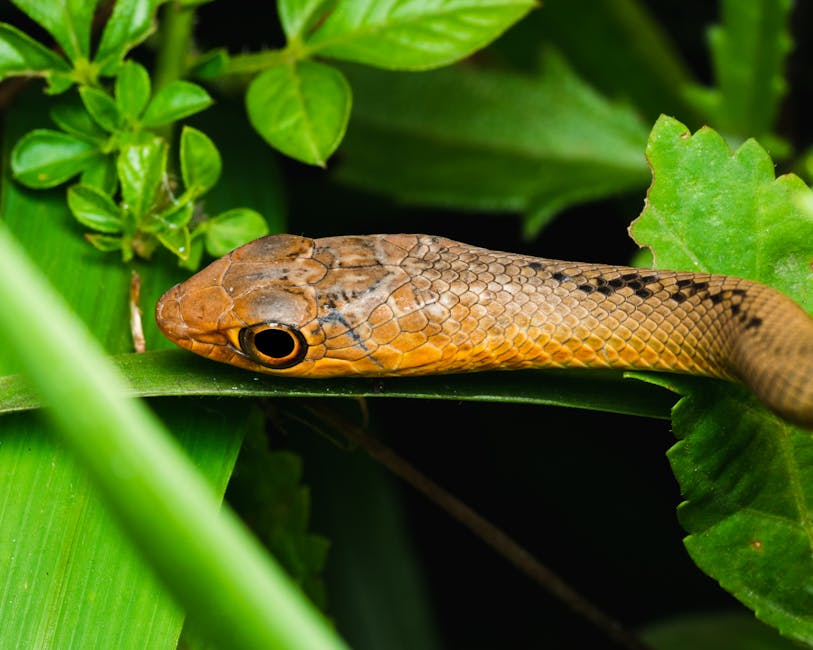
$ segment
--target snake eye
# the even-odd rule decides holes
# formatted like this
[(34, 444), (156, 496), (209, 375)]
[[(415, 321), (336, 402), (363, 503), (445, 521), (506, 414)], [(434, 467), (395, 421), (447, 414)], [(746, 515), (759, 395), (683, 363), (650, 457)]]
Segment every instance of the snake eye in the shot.
[(307, 350), (307, 343), (299, 330), (289, 325), (270, 322), (258, 324), (243, 328), (239, 332), (239, 341), (242, 352), (259, 364), (275, 369), (283, 369), (296, 365), (305, 357)]

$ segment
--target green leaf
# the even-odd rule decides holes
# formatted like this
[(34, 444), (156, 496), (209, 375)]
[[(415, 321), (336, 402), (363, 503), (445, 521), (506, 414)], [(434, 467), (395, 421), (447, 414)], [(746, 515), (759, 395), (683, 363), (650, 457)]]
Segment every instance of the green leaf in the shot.
[[(647, 148), (647, 157), (654, 172), (645, 210), (629, 229), (637, 244), (652, 247), (658, 267), (730, 274), (763, 282), (779, 289), (796, 300), (809, 312), (813, 311), (809, 262), (813, 257), (813, 217), (802, 208), (800, 199), (810, 192), (796, 175), (775, 176), (773, 161), (755, 140), (746, 141), (733, 155), (721, 135), (706, 127), (691, 135), (685, 126), (672, 118), (661, 117), (653, 128)], [(708, 237), (712, 229), (716, 236)]]
[[(743, 387), (720, 382), (660, 377), (650, 379), (686, 396), (673, 410), (673, 430), (680, 441), (669, 454), (686, 501), (680, 508), (681, 521), (689, 534), (685, 543), (697, 565), (756, 613), (758, 617), (796, 639), (813, 642), (813, 482), (813, 441), (809, 432), (786, 424), (761, 406)], [(769, 283), (791, 296), (810, 312), (813, 308), (809, 262), (813, 257), (813, 216), (802, 209), (803, 199), (813, 198), (808, 188), (793, 174), (775, 178), (772, 160), (754, 140), (746, 141), (733, 155), (721, 136), (707, 127), (692, 134), (678, 121), (664, 116), (655, 125), (646, 151), (654, 176), (643, 213), (633, 224), (630, 231), (639, 244), (652, 247), (658, 266), (729, 274)]]
[(151, 84), (149, 75), (145, 68), (136, 62), (129, 60), (123, 64), (116, 77), (115, 84), (115, 100), (120, 112), (124, 117), (132, 122), (140, 115), (149, 102), (151, 89)]
[(222, 165), (220, 155), (216, 147), (209, 137), (201, 131), (185, 125), (181, 132), (180, 145), (180, 160), (183, 183), (185, 188), (194, 197), (200, 196), (216, 184), (222, 169)]
[(90, 46), (90, 30), (95, 10), (98, 0), (13, 0), (14, 4), (49, 32), (72, 61), (89, 58)]
[(317, 20), (336, 4), (338, 0), (278, 0), (278, 13), (284, 31), (288, 39), (301, 39)]
[[(107, 362), (96, 341), (13, 240), (5, 223), (0, 221), (0, 276), (12, 269), (17, 282), (0, 284), (0, 301), (11, 307), (0, 315), (2, 337), (35, 386), (52, 408), (47, 411), (59, 440), (72, 451), (94, 487), (105, 496), (105, 503), (129, 540), (165, 582), (174, 597), (216, 645), (244, 649), (263, 647), (291, 650), (304, 647), (322, 650), (339, 650), (347, 647), (306, 599), (215, 494), (215, 487), (207, 482), (146, 405), (123, 397), (125, 381)], [(24, 609), (5, 621), (34, 618), (27, 606), (33, 585), (25, 585), (30, 589), (12, 603), (23, 602)], [(70, 496), (84, 506), (77, 527), (90, 513), (86, 488)], [(111, 590), (108, 582), (104, 593), (108, 597), (121, 590), (121, 574)], [(87, 601), (87, 583), (72, 597)], [(40, 476), (50, 468), (38, 467), (30, 475)], [(75, 627), (64, 625), (70, 635), (78, 633)], [(2, 557), (16, 556), (7, 546)], [(61, 553), (54, 557), (67, 562)], [(100, 589), (98, 581), (89, 583)]]
[[(174, 349), (116, 356), (114, 361), (127, 378), (130, 388), (127, 395), (144, 397), (177, 396), (300, 397), (403, 398), (565, 406), (662, 419), (667, 419), (675, 400), (674, 393), (650, 384), (626, 379), (619, 372), (533, 371), (464, 374), (460, 375), (393, 378), (375, 384), (365, 379), (341, 378), (323, 380), (255, 374), (235, 367), (215, 363), (182, 350)], [(43, 404), (22, 376), (0, 377), (0, 414), (40, 408)]]
[(544, 0), (541, 11), (534, 11), (512, 29), (510, 35), (497, 41), (491, 48), (493, 57), (500, 60), (502, 66), (532, 72), (538, 64), (541, 43), (554, 48), (561, 53), (582, 78), (590, 82), (597, 91), (609, 97), (623, 98), (638, 110), (650, 124), (662, 113), (682, 115), (688, 118), (696, 114), (683, 95), (693, 77), (675, 42), (685, 35), (657, 13), (651, 3), (629, 1), (605, 3), (592, 0)]
[(122, 233), (122, 215), (120, 209), (109, 196), (93, 186), (79, 184), (73, 186), (68, 189), (67, 197), (69, 208), (76, 219), (84, 225), (94, 230), (105, 233)]
[(205, 252), (203, 238), (191, 236), (189, 254), (186, 259), (179, 259), (178, 263), (179, 267), (190, 271), (196, 271), (200, 266)]
[(45, 47), (15, 27), (4, 23), (0, 23), (0, 80), (14, 76), (43, 76), (48, 77), (51, 70), (69, 71), (70, 67), (63, 58)]
[(194, 202), (190, 201), (179, 205), (174, 205), (158, 214), (151, 217), (148, 223), (142, 224), (141, 229), (146, 232), (152, 232), (156, 233), (166, 229), (178, 229), (188, 225), (194, 215), (195, 207)]
[(352, 100), (350, 88), (343, 74), (333, 67), (309, 61), (277, 66), (267, 70), (252, 81), (246, 94), (246, 105), (251, 124), (262, 137), (272, 146), (289, 156), (306, 163), (323, 166), (342, 140), (346, 129)]
[(103, 91), (91, 87), (83, 86), (79, 90), (82, 101), (87, 111), (96, 123), (108, 132), (114, 132), (122, 126), (122, 116), (116, 103), (110, 95)]
[(91, 116), (77, 94), (72, 94), (53, 106), (49, 112), (52, 121), (64, 131), (83, 139), (94, 140), (101, 142), (108, 139), (108, 135)]
[(324, 606), (324, 590), (320, 579), (327, 554), (328, 543), (326, 539), (308, 532), (310, 509), (310, 493), (302, 484), (302, 460), (291, 452), (269, 450), (265, 433), (256, 431), (244, 441), (233, 480), (229, 486), (229, 498), (237, 500), (242, 505), (243, 515), (281, 564), (318, 606)]
[(760, 0), (744, 3), (733, 0), (725, 0), (722, 4), (722, 25), (713, 28), (708, 32), (717, 89), (691, 89), (690, 99), (707, 114), (713, 126), (720, 130), (743, 138), (768, 134), (774, 127), (780, 102), (787, 90), (784, 74), (785, 60), (793, 45), (790, 30), (791, 0)]
[(121, 185), (122, 196), (125, 209), (134, 216), (137, 222), (141, 220), (155, 204), (159, 189), (165, 176), (167, 159), (167, 142), (160, 138), (155, 138), (146, 143), (124, 147), (118, 157), (117, 169)]
[(100, 68), (100, 73), (104, 75), (113, 75), (127, 52), (147, 38), (155, 28), (153, 20), (156, 9), (162, 0), (118, 0), (115, 4), (110, 18), (105, 26), (100, 43), (95, 54), (94, 61)]
[(37, 188), (48, 188), (57, 186), (75, 176), (89, 165), (101, 154), (96, 144), (63, 132), (44, 129), (37, 129), (28, 133), (17, 142), (11, 154), (11, 168), (16, 179), (28, 187)]
[(80, 183), (92, 186), (103, 192), (109, 196), (113, 195), (118, 185), (116, 158), (111, 155), (106, 155), (93, 160), (83, 171), (80, 177)]
[(155, 233), (162, 245), (182, 260), (188, 259), (190, 252), (190, 236), (189, 229), (185, 227), (179, 228), (166, 228)]
[(87, 233), (85, 236), (85, 240), (89, 242), (95, 248), (103, 252), (112, 252), (122, 250), (123, 246), (123, 237), (104, 235), (92, 233)]
[(809, 644), (813, 643), (813, 533), (810, 523), (813, 509), (813, 439), (808, 431), (788, 426), (762, 409), (746, 391), (717, 383), (704, 385), (703, 390), (687, 388), (676, 382), (675, 387), (687, 395), (673, 411), (674, 431), (680, 440), (667, 454), (686, 500), (679, 508), (680, 522), (690, 535), (685, 540), (686, 547), (696, 564), (751, 609), (763, 621), (777, 628), (785, 635)]
[[(87, 369), (47, 355), (31, 330), (24, 337), (29, 356), (50, 365), (53, 382), (74, 387), (82, 396), (66, 400), (66, 414), (74, 407), (83, 411), (73, 425), (88, 417), (94, 422), (77, 433), (86, 453), (80, 454), (38, 413), (1, 418), (0, 475), (13, 488), (0, 499), (0, 590), (4, 595), (0, 607), (0, 648), (32, 648), (50, 644), (53, 648), (175, 648), (184, 618), (203, 620), (202, 633), (210, 643), (235, 649), (242, 634), (263, 647), (282, 647), (274, 641), (266, 642), (270, 621), (290, 606), (265, 597), (265, 577), (255, 568), (218, 566), (246, 556), (235, 549), (215, 549), (224, 515), (217, 507), (245, 430), (259, 426), (255, 414), (244, 401), (159, 400), (151, 405), (174, 434), (165, 437), (176, 459), (179, 447), (210, 484), (205, 487), (216, 521), (203, 521), (187, 505), (174, 507), (166, 500), (190, 496), (164, 455), (133, 473), (134, 450), (110, 450), (135, 420), (120, 428), (104, 417), (104, 410), (116, 406), (94, 391)], [(142, 279), (141, 306), (148, 306), (184, 275), (166, 255), (147, 265), (136, 260), (130, 267), (106, 261), (80, 237), (61, 192), (29, 192), (9, 178), (7, 165), (2, 179), (0, 229), (11, 229), (63, 298), (41, 302), (49, 314), (42, 326), (60, 329), (66, 302), (110, 353), (132, 350), (128, 311), (128, 289), (134, 268)], [(4, 115), (4, 155), (7, 160), (11, 144), (47, 116), (42, 93), (22, 93)], [(132, 511), (140, 510), (148, 516), (131, 536), (111, 516), (113, 499)], [(9, 307), (22, 300), (40, 303), (16, 265), (12, 287), (17, 294)], [(234, 172), (250, 188), (273, 178), (267, 165)], [(143, 324), (149, 350), (170, 346), (147, 316)], [(0, 374), (21, 370), (19, 362), (11, 362), (9, 337), (0, 348)], [(91, 483), (85, 462), (98, 462), (102, 473), (109, 471), (106, 487)], [(150, 566), (138, 540), (143, 536), (148, 547), (155, 540), (161, 560)], [(170, 531), (177, 516), (199, 529), (188, 536)], [(171, 594), (165, 585), (177, 584), (191, 599)], [(285, 615), (281, 634), (298, 634)], [(103, 402), (99, 409), (83, 400), (96, 398)], [(192, 557), (209, 549), (213, 555), (206, 559)], [(156, 495), (170, 508), (154, 507)], [(136, 438), (143, 443), (146, 436), (141, 430)], [(250, 615), (258, 606), (269, 610)], [(211, 578), (220, 584), (201, 584)], [(188, 568), (187, 580), (178, 576)], [(21, 313), (7, 310), (7, 317)]]
[(393, 197), (406, 203), (490, 211), (525, 212), (524, 234), (532, 238), (556, 213), (569, 206), (646, 187), (649, 175), (642, 152), (648, 132), (636, 113), (626, 106), (608, 101), (582, 82), (552, 50), (539, 77), (467, 68), (446, 69), (415, 75), (394, 75), (355, 66), (346, 69), (356, 97), (351, 126), (342, 148), (342, 162), (337, 171), (339, 179), (354, 186)]
[(222, 48), (216, 48), (206, 52), (198, 57), (190, 67), (189, 72), (190, 77), (201, 79), (213, 79), (218, 77), (225, 71), (230, 59), (229, 55), (226, 49)]
[(207, 252), (214, 257), (221, 257), (241, 245), (270, 233), (268, 225), (262, 216), (254, 210), (243, 208), (236, 208), (220, 214), (204, 223), (205, 227), (205, 244)]
[(340, 0), (323, 24), (305, 41), (307, 49), (314, 53), (391, 69), (422, 70), (446, 65), (466, 57), (495, 39), (537, 4), (532, 0)]
[(156, 127), (180, 120), (203, 110), (212, 104), (212, 100), (208, 93), (200, 86), (190, 82), (180, 80), (171, 83), (158, 91), (149, 103), (142, 117), (141, 122), (146, 127)]

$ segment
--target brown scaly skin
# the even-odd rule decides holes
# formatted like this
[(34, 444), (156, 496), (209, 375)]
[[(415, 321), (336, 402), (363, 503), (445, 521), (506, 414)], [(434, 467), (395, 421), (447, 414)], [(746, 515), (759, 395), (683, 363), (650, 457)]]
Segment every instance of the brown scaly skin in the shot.
[(744, 381), (767, 406), (790, 422), (813, 428), (813, 320), (789, 298), (764, 285), (730, 276), (558, 261), (483, 249), (435, 236), (398, 234), (312, 239), (289, 235), (268, 236), (239, 248), (166, 293), (155, 308), (159, 328), (170, 340), (202, 356), (258, 372), (311, 377), (415, 375), (497, 369), (568, 367), (658, 370), (719, 377)]

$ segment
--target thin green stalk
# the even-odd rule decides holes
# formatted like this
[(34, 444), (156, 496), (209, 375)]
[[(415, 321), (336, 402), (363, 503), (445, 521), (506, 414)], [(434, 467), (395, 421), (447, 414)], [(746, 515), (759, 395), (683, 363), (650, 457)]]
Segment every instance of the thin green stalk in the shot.
[(0, 279), (0, 305), (0, 337), (49, 407), (46, 411), (127, 534), (201, 631), (218, 647), (338, 650), (346, 647), (306, 599), (227, 508), (221, 508), (211, 490), (151, 414), (140, 402), (123, 398), (126, 382), (108, 363), (95, 341), (14, 241), (4, 223), (0, 221)]
[(157, 90), (185, 76), (187, 64), (187, 57), (191, 47), (195, 13), (194, 8), (175, 2), (171, 2), (164, 5), (160, 23), (159, 45), (153, 77), (153, 87)]

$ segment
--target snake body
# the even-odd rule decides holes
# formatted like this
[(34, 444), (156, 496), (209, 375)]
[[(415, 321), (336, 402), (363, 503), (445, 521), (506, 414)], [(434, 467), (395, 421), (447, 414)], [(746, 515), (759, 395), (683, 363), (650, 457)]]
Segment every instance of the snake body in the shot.
[(160, 329), (170, 340), (202, 356), (258, 372), (311, 377), (408, 375), (523, 368), (607, 368), (670, 371), (743, 381), (770, 409), (789, 421), (813, 428), (813, 319), (785, 295), (762, 284), (730, 276), (561, 261), (493, 251), (435, 236), (396, 234), (313, 239), (289, 235), (268, 236), (242, 246), (170, 290), (158, 302), (155, 315)]

